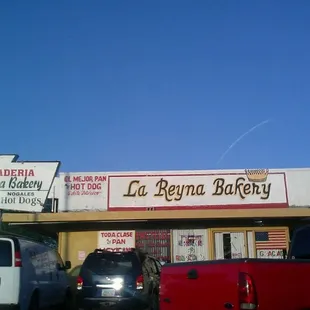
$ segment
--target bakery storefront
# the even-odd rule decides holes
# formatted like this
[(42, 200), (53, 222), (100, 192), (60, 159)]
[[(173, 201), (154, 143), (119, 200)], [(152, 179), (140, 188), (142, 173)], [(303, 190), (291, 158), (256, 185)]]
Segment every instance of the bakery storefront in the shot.
[(72, 262), (73, 266), (80, 265), (88, 253), (97, 248), (105, 248), (111, 250), (120, 250), (135, 247), (142, 248), (163, 261), (182, 262), (200, 260), (246, 258), (244, 257), (275, 258), (282, 257), (289, 245), (290, 230), (306, 221), (310, 216), (310, 194), (307, 188), (310, 183), (310, 169), (289, 169), (283, 170), (248, 169), (244, 170), (200, 171), (179, 171), (108, 173), (61, 173), (55, 184), (54, 194), (58, 203), (54, 213), (26, 214), (5, 214), (3, 220), (13, 225), (24, 225), (50, 234), (58, 233), (60, 255)]

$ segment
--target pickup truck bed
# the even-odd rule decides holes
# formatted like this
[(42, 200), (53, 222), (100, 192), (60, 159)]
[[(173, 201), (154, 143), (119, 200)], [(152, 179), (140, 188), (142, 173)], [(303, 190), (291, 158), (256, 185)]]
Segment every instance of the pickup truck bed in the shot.
[(160, 310), (220, 310), (231, 309), (235, 310), (248, 309), (271, 310), (310, 310), (310, 260), (240, 259), (238, 260), (222, 260), (198, 262), (167, 264), (163, 266), (161, 276), (160, 299)]

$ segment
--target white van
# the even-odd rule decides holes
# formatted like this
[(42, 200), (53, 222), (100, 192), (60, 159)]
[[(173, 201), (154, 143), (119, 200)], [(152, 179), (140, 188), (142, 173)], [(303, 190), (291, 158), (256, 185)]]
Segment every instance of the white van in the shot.
[(4, 309), (35, 310), (43, 308), (47, 308), (58, 305), (63, 309), (70, 309), (71, 301), (72, 296), (68, 279), (66, 273), (66, 269), (71, 269), (71, 264), (69, 261), (64, 264), (59, 254), (53, 249), (43, 244), (18, 237), (12, 236), (0, 235), (0, 310)]

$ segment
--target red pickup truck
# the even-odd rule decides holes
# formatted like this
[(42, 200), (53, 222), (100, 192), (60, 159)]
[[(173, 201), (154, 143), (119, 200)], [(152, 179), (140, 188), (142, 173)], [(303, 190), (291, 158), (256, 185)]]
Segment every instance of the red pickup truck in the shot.
[(162, 267), (159, 297), (160, 310), (224, 310), (228, 309), (239, 310), (245, 309), (249, 310), (310, 310), (310, 225), (296, 231), (293, 238), (290, 250), (286, 259), (250, 259), (224, 260), (197, 262), (167, 264)]

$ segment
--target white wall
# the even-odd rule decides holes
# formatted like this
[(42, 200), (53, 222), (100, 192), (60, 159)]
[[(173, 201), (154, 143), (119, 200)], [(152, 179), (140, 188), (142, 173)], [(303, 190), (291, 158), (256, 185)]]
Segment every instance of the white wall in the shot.
[(294, 169), (286, 170), (287, 185), (288, 189), (289, 207), (310, 207), (310, 170), (308, 167), (307, 169)]

